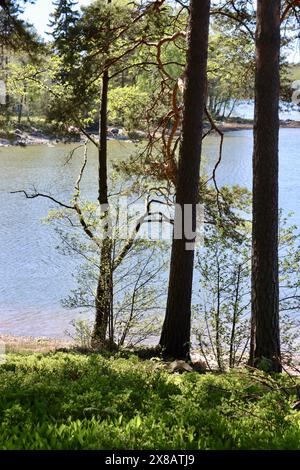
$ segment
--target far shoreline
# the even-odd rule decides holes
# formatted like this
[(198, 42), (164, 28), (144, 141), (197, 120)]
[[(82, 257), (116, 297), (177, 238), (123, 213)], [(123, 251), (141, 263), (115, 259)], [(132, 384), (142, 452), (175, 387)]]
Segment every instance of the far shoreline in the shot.
[(28, 336), (24, 335), (4, 334), (0, 333), (0, 360), (1, 358), (1, 354), (14, 353), (46, 353), (53, 352), (60, 349), (71, 349), (75, 343), (70, 339), (57, 338), (39, 337)]
[[(0, 148), (19, 147), (27, 147), (39, 145), (44, 145), (50, 147), (54, 147), (59, 144), (74, 144), (83, 142), (83, 134), (79, 133), (67, 134), (60, 136), (43, 133), (43, 132), (35, 129), (24, 131), (16, 128), (15, 131), (11, 132), (6, 135), (4, 131), (0, 129)], [(146, 133), (143, 131), (128, 132), (119, 126), (114, 128), (110, 128), (108, 132), (108, 141), (115, 141), (132, 142), (146, 138)], [(253, 129), (253, 121), (240, 118), (223, 121), (216, 121), (216, 125), (219, 131), (223, 133), (245, 130), (249, 130)], [(300, 129), (300, 121), (286, 120), (280, 122), (280, 128), (285, 129)], [(209, 130), (209, 125), (205, 125), (204, 131)], [(212, 134), (216, 134), (218, 133), (212, 129)], [(97, 137), (92, 132), (91, 137)]]

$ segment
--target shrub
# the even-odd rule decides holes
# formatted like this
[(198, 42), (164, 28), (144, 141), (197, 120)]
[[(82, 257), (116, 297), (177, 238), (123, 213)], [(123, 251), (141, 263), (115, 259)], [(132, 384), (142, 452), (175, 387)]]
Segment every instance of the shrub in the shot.
[(53, 353), (46, 356), (39, 354), (25, 356), (9, 355), (6, 363), (0, 365), (0, 449), (205, 449), (296, 449), (300, 448), (299, 413), (291, 408), (291, 404), (296, 398), (297, 387), (287, 377), (271, 378), (263, 372), (233, 371), (226, 374), (171, 374), (155, 367), (154, 361), (141, 361), (137, 356), (119, 357), (105, 357), (98, 355), (87, 356), (73, 353)]

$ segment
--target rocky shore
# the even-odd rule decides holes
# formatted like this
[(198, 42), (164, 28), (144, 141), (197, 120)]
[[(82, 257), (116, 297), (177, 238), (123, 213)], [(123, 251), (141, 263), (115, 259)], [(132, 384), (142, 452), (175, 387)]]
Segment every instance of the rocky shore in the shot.
[[(60, 143), (66, 143), (84, 142), (84, 136), (78, 132), (62, 135), (48, 135), (39, 130), (35, 129), (25, 131), (18, 129), (5, 135), (5, 134), (0, 128), (0, 147), (7, 147), (14, 146), (25, 147), (33, 145), (45, 145), (52, 147)], [(108, 140), (117, 140), (130, 142), (136, 140), (141, 140), (147, 136), (144, 131), (136, 131), (132, 133), (127, 133), (125, 129), (119, 128), (109, 128), (108, 133)], [(225, 133), (231, 131), (248, 130), (253, 128), (253, 122), (250, 120), (237, 119), (223, 122), (215, 122), (220, 131)], [(286, 121), (281, 121), (280, 124), (281, 128), (300, 128), (300, 121), (294, 121), (288, 120)], [(93, 138), (97, 139), (97, 134), (90, 133)], [(210, 126), (205, 126), (206, 131)]]
[[(63, 143), (67, 144), (69, 143), (82, 142), (85, 140), (83, 135), (79, 131), (67, 133), (62, 135), (51, 134), (47, 134), (42, 131), (35, 129), (25, 131), (20, 129), (17, 129), (11, 132), (6, 133), (0, 129), (0, 147), (9, 147), (14, 146), (25, 147), (33, 145), (46, 145), (53, 148), (56, 144)], [(124, 129), (112, 128), (108, 132), (108, 139), (113, 140), (119, 140), (130, 141), (130, 138)], [(96, 139), (98, 136), (91, 133), (91, 136)], [(137, 136), (141, 135), (141, 133), (137, 132)]]

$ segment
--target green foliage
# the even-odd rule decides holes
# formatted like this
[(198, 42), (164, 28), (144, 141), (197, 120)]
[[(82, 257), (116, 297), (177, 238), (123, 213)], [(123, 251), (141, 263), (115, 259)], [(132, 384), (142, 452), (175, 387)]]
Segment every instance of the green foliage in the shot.
[(208, 74), (209, 84), (208, 94), (209, 108), (214, 116), (223, 118), (229, 116), (233, 110), (236, 101), (241, 99), (248, 100), (254, 97), (254, 72), (255, 66), (254, 43), (252, 37), (240, 31), (232, 32), (225, 23), (214, 30), (210, 37), (209, 48)]
[[(166, 242), (142, 237), (143, 226), (137, 236), (134, 229), (139, 219), (144, 213), (144, 206), (123, 206), (131, 201), (123, 198), (127, 196), (126, 181), (113, 176), (109, 181), (116, 194), (110, 198), (110, 215), (113, 229), (111, 234), (114, 247), (112, 261), (116, 266), (113, 271), (112, 310), (113, 335), (115, 344), (119, 347), (126, 345), (134, 346), (147, 339), (157, 337), (160, 332), (166, 297), (165, 281), (168, 262), (169, 247)], [(45, 221), (50, 222), (60, 237), (62, 242), (59, 246), (61, 253), (68, 256), (79, 257), (84, 261), (74, 276), (78, 285), (62, 303), (64, 307), (73, 309), (77, 308), (94, 316), (97, 287), (99, 280), (99, 260), (101, 260), (101, 247), (93, 240), (87, 237), (78, 224), (78, 215), (69, 209), (52, 210)], [(81, 201), (81, 210), (87, 224), (97, 237), (101, 234), (101, 220), (99, 216), (97, 204), (89, 202)], [(89, 347), (90, 341), (90, 326), (82, 321), (73, 323), (73, 330), (70, 334), (80, 346)], [(123, 209), (129, 210), (128, 219), (123, 220), (120, 214)], [(124, 259), (118, 262), (121, 253), (125, 253)], [(145, 224), (146, 235), (149, 225)]]
[(0, 8), (0, 44), (15, 50), (29, 50), (34, 51), (37, 46), (37, 39), (34, 31), (30, 24), (29, 24), (21, 18), (21, 15), (24, 11), (24, 5), (31, 3), (35, 3), (35, 0), (2, 0)]
[(255, 364), (258, 369), (260, 370), (268, 373), (269, 372), (272, 370), (272, 362), (270, 359), (263, 357), (257, 361), (256, 362)]
[[(28, 124), (33, 124), (35, 115), (44, 118), (47, 114), (48, 96), (48, 92), (46, 88), (41, 85), (43, 81), (48, 81), (51, 75), (47, 71), (47, 61), (40, 56), (39, 59), (39, 64), (33, 64), (30, 58), (23, 55), (13, 54), (7, 68), (8, 74), (6, 85), (9, 98), (9, 105), (12, 115), (16, 110), (18, 117), (18, 125), (22, 124), (22, 118), (26, 116)], [(40, 70), (42, 66), (46, 67), (44, 71)]]
[[(242, 229), (240, 238), (230, 237), (216, 226), (207, 225), (205, 236), (205, 246), (198, 252), (196, 269), (199, 277), (200, 288), (198, 294), (198, 303), (194, 305), (195, 332), (200, 351), (209, 366), (223, 370), (227, 367), (236, 367), (247, 358), (250, 335), (251, 297), (251, 234), (248, 225)], [(281, 217), (280, 224), (279, 253), (280, 297), (279, 301), (282, 350), (285, 362), (299, 354), (299, 323), (300, 299), (298, 293), (299, 285), (300, 235), (297, 227), (288, 224), (289, 217)], [(265, 371), (269, 370), (270, 365), (265, 358), (257, 366)]]
[(288, 72), (289, 78), (290, 81), (299, 80), (300, 76), (300, 65), (290, 65), (289, 68)]
[(109, 94), (109, 120), (115, 125), (120, 125), (124, 127), (129, 131), (142, 128), (142, 121), (144, 118), (146, 109), (149, 104), (149, 95), (145, 92), (141, 91), (137, 86), (127, 86), (123, 87), (117, 87), (112, 89)]
[[(150, 129), (161, 125), (171, 109), (173, 88), (184, 72), (186, 49), (186, 39), (181, 35), (174, 40), (163, 43), (160, 49), (160, 59), (166, 74), (158, 67), (156, 43), (186, 29), (188, 11), (175, 2), (168, 2), (159, 10), (150, 7), (151, 1), (129, 2), (125, 0), (115, 0), (109, 5), (106, 0), (97, 0), (80, 10), (75, 0), (56, 0), (53, 4), (53, 12), (51, 16), (52, 40), (47, 46), (39, 44), (31, 28), (19, 18), (24, 5), (31, 1), (5, 2), (10, 5), (10, 18), (1, 9), (0, 20), (0, 38), (6, 46), (2, 60), (14, 62), (19, 49), (30, 52), (28, 59), (31, 65), (41, 60), (40, 54), (47, 60), (23, 80), (24, 72), (20, 71), (19, 91), (14, 90), (6, 114), (8, 120), (15, 114), (23, 103), (29, 117), (38, 116), (56, 122), (78, 126), (78, 122), (89, 128), (97, 126), (99, 119), (99, 97), (101, 77), (105, 69), (109, 70), (111, 95), (109, 117), (111, 124), (124, 125), (128, 130), (146, 128), (146, 119)], [(252, 99), (254, 94), (254, 44), (255, 14), (252, 2), (235, 2), (235, 7), (222, 4), (223, 15), (213, 13), (209, 46), (208, 71), (208, 107), (215, 117), (228, 117), (239, 99)], [(291, 94), (289, 71), (283, 57), (281, 64), (282, 97), (290, 102)], [(283, 40), (283, 56), (287, 53), (286, 47), (294, 33), (289, 29), (288, 38)], [(0, 78), (7, 81), (10, 72), (3, 69), (3, 63)], [(214, 2), (214, 8), (218, 11), (218, 2)], [(178, 95), (178, 106), (182, 98)]]
[(196, 334), (200, 349), (202, 354), (209, 365), (216, 364), (220, 370), (224, 370), (227, 366), (234, 367), (241, 362), (245, 353), (249, 339), (249, 285), (250, 273), (249, 238), (245, 234), (242, 241), (227, 238), (214, 227), (206, 227), (205, 247), (198, 252), (196, 268), (200, 276), (199, 304), (194, 307), (195, 314)]
[(79, 17), (79, 13), (75, 8), (78, 3), (71, 0), (58, 0), (57, 2), (53, 2), (55, 9), (51, 16), (50, 24), (49, 25), (52, 29), (52, 35), (54, 39), (54, 46), (59, 54), (63, 55), (65, 53), (70, 54), (72, 47), (72, 35), (77, 21)]
[(74, 340), (76, 345), (83, 349), (91, 349), (91, 343), (93, 328), (93, 323), (83, 319), (77, 319), (70, 322), (72, 329), (65, 332), (68, 336)]
[(292, 410), (290, 405), (296, 398), (296, 386), (286, 377), (273, 379), (260, 372), (243, 372), (220, 375), (194, 373), (177, 375), (172, 375), (162, 370), (152, 361), (140, 362), (136, 356), (107, 358), (97, 355), (86, 356), (73, 354), (57, 353), (46, 356), (38, 355), (23, 356), (10, 355), (5, 363), (0, 366), (0, 449), (67, 449), (71, 450), (88, 449), (298, 449), (300, 445), (298, 412)]

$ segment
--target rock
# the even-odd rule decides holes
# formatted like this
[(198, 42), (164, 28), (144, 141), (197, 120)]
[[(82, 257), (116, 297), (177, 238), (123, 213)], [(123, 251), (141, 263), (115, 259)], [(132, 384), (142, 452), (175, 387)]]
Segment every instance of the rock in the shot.
[(68, 126), (67, 131), (69, 132), (67, 133), (76, 134), (80, 134), (80, 129), (74, 126)]
[(189, 364), (182, 360), (176, 360), (169, 364), (170, 371), (173, 373), (176, 372), (193, 372), (193, 369)]
[(207, 368), (206, 363), (203, 361), (199, 360), (194, 362), (193, 363), (193, 370), (199, 373), (203, 373), (206, 372)]
[(119, 130), (118, 128), (113, 128), (109, 131), (114, 135), (118, 135), (120, 131)]

